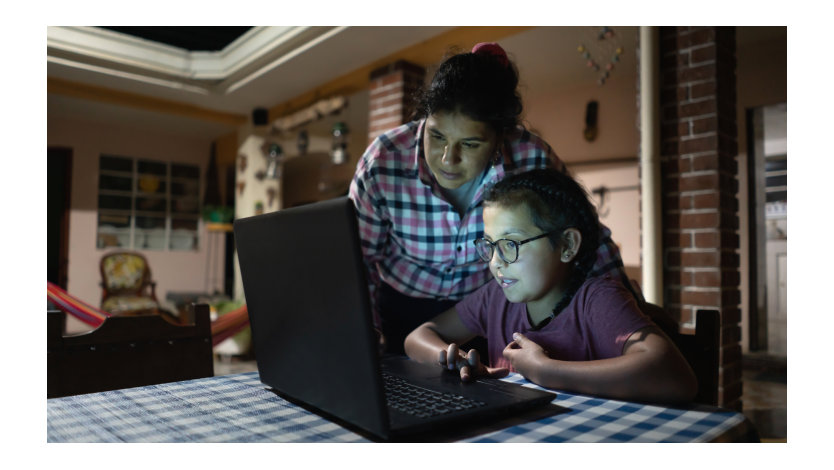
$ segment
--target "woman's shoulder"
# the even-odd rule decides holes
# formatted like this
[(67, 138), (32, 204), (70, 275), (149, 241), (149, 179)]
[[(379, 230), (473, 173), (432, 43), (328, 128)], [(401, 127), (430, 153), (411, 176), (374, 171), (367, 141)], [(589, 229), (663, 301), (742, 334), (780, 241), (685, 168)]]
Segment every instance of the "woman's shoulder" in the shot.
[(517, 126), (514, 130), (507, 134), (505, 140), (510, 149), (512, 157), (515, 163), (517, 168), (528, 169), (554, 165), (560, 166), (561, 162), (551, 147), (543, 138), (522, 126)]
[(385, 174), (397, 174), (402, 171), (414, 170), (415, 153), (419, 138), (418, 139), (420, 121), (413, 121), (389, 130), (377, 136), (367, 148), (362, 156), (357, 167), (357, 175), (368, 175), (372, 177), (381, 172)]
[(411, 121), (386, 131), (376, 137), (369, 148), (369, 150), (375, 148), (381, 153), (388, 153), (414, 149), (419, 140), (419, 133), (422, 121)]

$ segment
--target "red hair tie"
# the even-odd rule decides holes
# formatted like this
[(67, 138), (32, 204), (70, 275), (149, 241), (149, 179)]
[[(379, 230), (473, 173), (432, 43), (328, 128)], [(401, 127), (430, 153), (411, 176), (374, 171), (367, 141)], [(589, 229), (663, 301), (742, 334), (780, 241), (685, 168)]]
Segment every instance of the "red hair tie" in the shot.
[(475, 45), (472, 49), (471, 53), (481, 53), (490, 54), (497, 58), (500, 63), (505, 66), (508, 66), (509, 62), (508, 58), (504, 50), (498, 43), (492, 42), (483, 42)]

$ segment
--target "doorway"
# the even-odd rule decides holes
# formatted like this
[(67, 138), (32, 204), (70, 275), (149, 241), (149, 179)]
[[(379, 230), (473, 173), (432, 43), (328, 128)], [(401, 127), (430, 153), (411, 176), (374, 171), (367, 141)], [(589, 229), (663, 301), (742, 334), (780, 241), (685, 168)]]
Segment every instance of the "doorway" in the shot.
[(69, 230), (69, 221), (72, 163), (72, 150), (68, 148), (48, 147), (47, 152), (47, 246), (47, 280), (64, 289), (67, 289), (68, 270)]
[(787, 290), (787, 170), (786, 103), (747, 110), (748, 145), (748, 181), (750, 233), (750, 284), (749, 351), (782, 358), (786, 358)]

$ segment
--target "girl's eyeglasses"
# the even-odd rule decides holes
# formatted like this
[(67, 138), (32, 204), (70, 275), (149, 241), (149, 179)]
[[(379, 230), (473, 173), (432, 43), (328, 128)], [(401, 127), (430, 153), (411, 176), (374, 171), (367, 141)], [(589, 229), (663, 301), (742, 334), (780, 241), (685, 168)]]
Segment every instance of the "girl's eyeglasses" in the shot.
[(500, 239), (492, 242), (484, 238), (474, 240), (476, 250), (480, 257), (486, 262), (490, 262), (494, 254), (495, 247), (498, 247), (498, 253), (501, 260), (508, 264), (518, 261), (519, 247), (524, 244), (547, 236), (558, 231), (558, 229), (550, 232), (544, 233), (537, 236), (520, 241), (505, 239)]

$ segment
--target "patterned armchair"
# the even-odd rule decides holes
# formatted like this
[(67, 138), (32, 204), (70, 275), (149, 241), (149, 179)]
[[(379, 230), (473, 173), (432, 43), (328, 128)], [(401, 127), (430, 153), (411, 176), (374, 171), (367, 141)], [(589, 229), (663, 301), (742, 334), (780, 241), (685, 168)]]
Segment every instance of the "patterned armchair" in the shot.
[(101, 309), (115, 315), (149, 313), (161, 313), (158, 301), (155, 294), (155, 282), (151, 280), (151, 273), (146, 259), (143, 255), (133, 252), (111, 252), (101, 257), (100, 268), (102, 279), (101, 285), (103, 289), (102, 296)]

